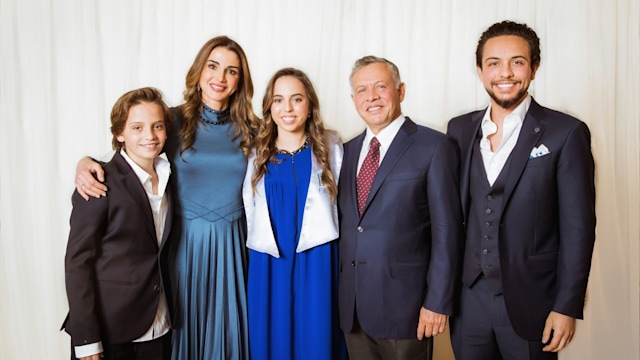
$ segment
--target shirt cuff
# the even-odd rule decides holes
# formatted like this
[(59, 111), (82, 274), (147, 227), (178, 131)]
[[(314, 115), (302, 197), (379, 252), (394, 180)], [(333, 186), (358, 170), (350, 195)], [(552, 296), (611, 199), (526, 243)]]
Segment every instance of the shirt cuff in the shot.
[(77, 346), (74, 347), (75, 353), (75, 357), (79, 359), (80, 358), (90, 356), (104, 352), (103, 351), (103, 349), (102, 342), (100, 341), (95, 343), (85, 345)]

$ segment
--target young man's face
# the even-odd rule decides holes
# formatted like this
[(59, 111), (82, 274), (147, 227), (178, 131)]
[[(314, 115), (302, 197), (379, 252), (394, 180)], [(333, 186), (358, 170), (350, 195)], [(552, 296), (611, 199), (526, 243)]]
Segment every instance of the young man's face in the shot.
[(530, 83), (535, 77), (537, 66), (532, 69), (529, 44), (524, 38), (512, 35), (491, 38), (484, 45), (481, 67), (476, 67), (479, 77), (491, 98), (492, 106), (498, 106), (506, 110), (513, 110), (525, 98)]

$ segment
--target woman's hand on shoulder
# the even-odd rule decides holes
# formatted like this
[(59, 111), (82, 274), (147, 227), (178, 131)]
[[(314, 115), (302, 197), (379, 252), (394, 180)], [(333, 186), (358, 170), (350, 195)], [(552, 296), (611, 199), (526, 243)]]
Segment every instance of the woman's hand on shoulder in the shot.
[(76, 169), (76, 177), (75, 179), (76, 189), (83, 198), (88, 201), (90, 196), (92, 197), (99, 198), (102, 196), (106, 196), (107, 187), (101, 182), (104, 182), (104, 172), (101, 165), (88, 157), (83, 157), (78, 163)]

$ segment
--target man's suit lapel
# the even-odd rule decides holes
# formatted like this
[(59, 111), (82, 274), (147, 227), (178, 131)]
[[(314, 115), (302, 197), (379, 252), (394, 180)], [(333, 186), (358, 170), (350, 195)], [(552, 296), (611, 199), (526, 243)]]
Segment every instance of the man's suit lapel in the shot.
[(366, 134), (366, 130), (352, 141), (351, 147), (352, 151), (345, 151), (343, 162), (343, 171), (346, 173), (340, 175), (341, 180), (347, 185), (347, 189), (343, 190), (346, 194), (350, 194), (349, 199), (349, 210), (359, 218), (359, 213), (357, 201), (357, 189), (356, 185), (358, 168), (358, 162), (360, 154)]
[(413, 142), (413, 139), (409, 136), (417, 131), (417, 125), (407, 116), (406, 120), (396, 135), (380, 165), (373, 181), (363, 213), (364, 214), (383, 183), (397, 162)]
[(131, 197), (140, 208), (143, 214), (145, 226), (151, 234), (157, 245), (156, 234), (153, 216), (147, 195), (139, 179), (133, 170), (122, 156), (118, 152), (114, 158), (117, 167), (120, 173), (122, 184), (123, 182), (125, 188)]
[(462, 171), (460, 179), (461, 193), (461, 199), (463, 207), (463, 211), (464, 219), (467, 219), (470, 203), (470, 198), (469, 194), (470, 184), (471, 160), (474, 146), (476, 146), (476, 138), (480, 129), (483, 117), (486, 111), (479, 111), (471, 117), (472, 126), (464, 126), (465, 133), (461, 134), (460, 144), (466, 144), (466, 148), (460, 150), (463, 161), (462, 166)]
[(537, 145), (540, 138), (544, 132), (545, 127), (542, 123), (544, 116), (544, 110), (533, 99), (526, 115), (515, 147), (510, 155), (510, 160), (509, 171), (504, 193), (503, 210), (520, 179), (527, 163), (532, 149)]

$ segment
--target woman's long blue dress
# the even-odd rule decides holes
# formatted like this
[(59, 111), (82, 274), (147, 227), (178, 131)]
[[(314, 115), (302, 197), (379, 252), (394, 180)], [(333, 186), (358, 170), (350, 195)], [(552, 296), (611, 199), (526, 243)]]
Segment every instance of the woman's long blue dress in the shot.
[[(171, 273), (173, 307), (175, 311), (173, 326), (172, 360), (187, 360), (248, 359), (248, 334), (246, 302), (246, 276), (247, 252), (245, 247), (246, 235), (246, 223), (241, 192), (247, 161), (239, 147), (238, 141), (232, 140), (234, 128), (230, 122), (216, 125), (205, 123), (198, 127), (192, 149), (184, 151), (180, 160), (180, 143), (178, 133), (181, 121), (179, 112), (175, 111), (178, 119), (174, 125), (165, 149), (172, 163), (172, 178), (176, 196), (176, 224), (172, 232), (172, 248), (168, 261)], [(228, 120), (228, 113), (209, 112), (206, 117), (213, 122), (218, 116)]]
[(278, 153), (276, 164), (270, 163), (264, 179), (265, 191), (272, 225), (281, 258), (276, 258), (267, 254), (250, 250), (248, 292), (249, 329), (251, 356), (253, 360), (265, 359), (280, 360), (296, 359), (300, 360), (315, 359), (331, 360), (343, 358), (344, 348), (337, 320), (336, 292), (337, 288), (337, 248), (335, 240), (300, 253), (296, 252), (311, 173), (311, 146), (293, 154)]

